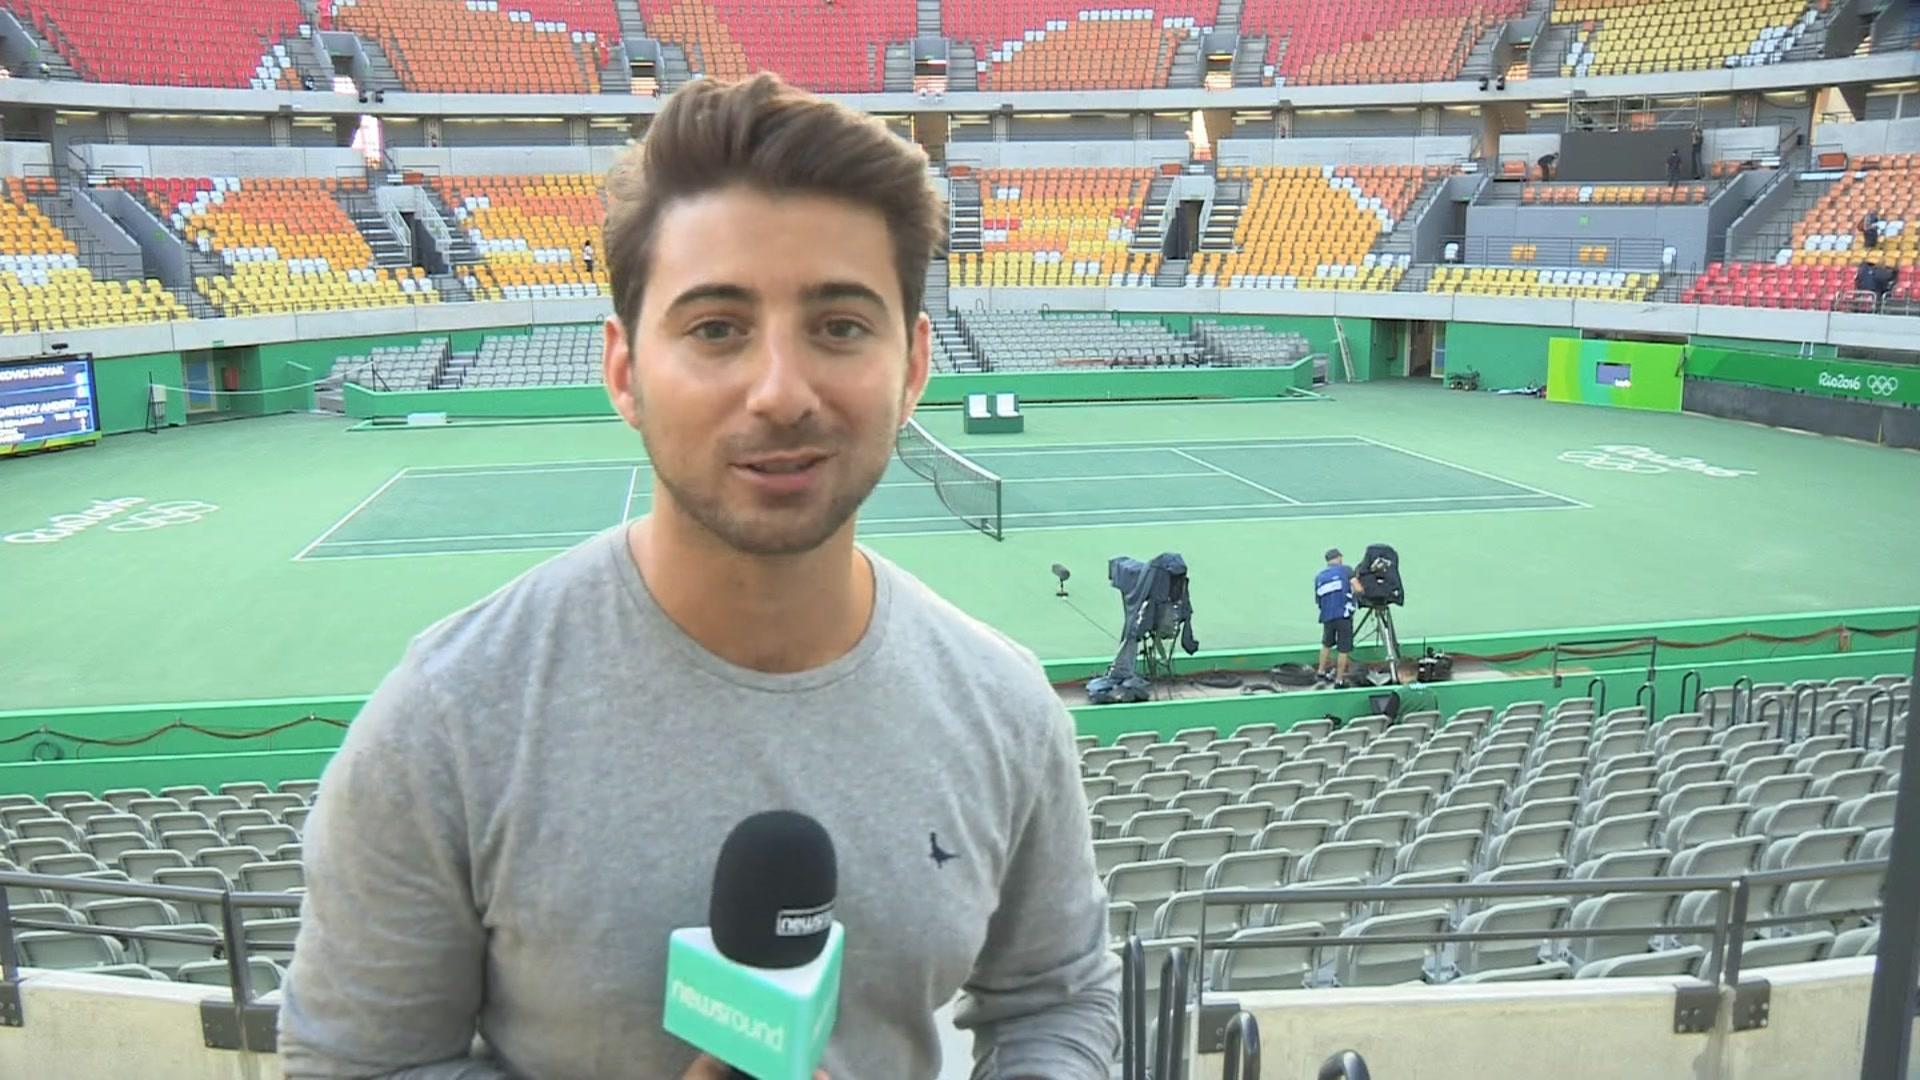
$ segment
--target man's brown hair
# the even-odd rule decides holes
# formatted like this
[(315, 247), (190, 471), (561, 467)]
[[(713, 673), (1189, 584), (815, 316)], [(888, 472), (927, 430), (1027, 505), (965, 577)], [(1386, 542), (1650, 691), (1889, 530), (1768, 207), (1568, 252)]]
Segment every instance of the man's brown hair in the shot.
[(945, 209), (928, 179), (926, 154), (917, 145), (890, 133), (881, 121), (790, 86), (772, 74), (762, 74), (737, 84), (696, 79), (672, 95), (653, 121), (643, 144), (626, 150), (607, 177), (604, 249), (616, 314), (630, 334), (634, 331), (651, 267), (654, 239), (662, 212), (675, 201), (738, 185), (770, 195), (805, 194), (830, 196), (879, 211), (887, 222), (909, 331), (920, 312), (928, 263), (945, 241)]

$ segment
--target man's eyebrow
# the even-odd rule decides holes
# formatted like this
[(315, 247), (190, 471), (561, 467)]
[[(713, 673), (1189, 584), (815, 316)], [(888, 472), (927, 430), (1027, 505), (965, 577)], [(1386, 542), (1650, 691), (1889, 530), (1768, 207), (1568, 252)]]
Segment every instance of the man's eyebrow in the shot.
[(803, 300), (810, 303), (838, 300), (853, 300), (866, 302), (883, 309), (887, 307), (884, 298), (872, 288), (854, 281), (830, 281), (807, 287), (802, 294)]
[(751, 302), (757, 299), (757, 294), (742, 286), (723, 283), (711, 283), (693, 286), (679, 294), (665, 310), (669, 312), (696, 302), (712, 300)]

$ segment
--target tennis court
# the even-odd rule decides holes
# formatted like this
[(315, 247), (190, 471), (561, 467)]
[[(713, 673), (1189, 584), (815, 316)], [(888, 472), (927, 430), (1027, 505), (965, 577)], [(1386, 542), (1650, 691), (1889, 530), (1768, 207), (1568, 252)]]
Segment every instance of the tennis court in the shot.
[[(1062, 445), (968, 450), (978, 472), (937, 444), (914, 455), (919, 473), (896, 458), (862, 511), (860, 531), (868, 536), (917, 536), (1100, 527), (1404, 514), (1437, 514), (1585, 508), (1580, 501), (1361, 436), (1320, 435), (1280, 438)], [(638, 460), (589, 460), (405, 468), (394, 474), (296, 555), (297, 560), (357, 559), (563, 549), (647, 509), (653, 484), (649, 466)]]

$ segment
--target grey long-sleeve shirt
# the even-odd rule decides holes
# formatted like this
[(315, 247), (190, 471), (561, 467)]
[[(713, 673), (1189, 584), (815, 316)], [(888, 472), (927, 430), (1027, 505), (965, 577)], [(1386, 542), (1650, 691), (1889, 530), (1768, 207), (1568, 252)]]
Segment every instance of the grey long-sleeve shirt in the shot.
[[(849, 654), (810, 672), (775, 676), (730, 665), (689, 640), (653, 602), (617, 528), (555, 559), (422, 634), (362, 711), (328, 769), (305, 835), (308, 895), (279, 1025), (288, 1077), (401, 1077), (430, 1080), (678, 1077), (695, 1055), (660, 1028), (667, 937), (673, 928), (705, 924), (714, 860), (726, 832), (752, 812), (791, 807), (819, 818), (836, 840), (846, 944), (841, 1011), (823, 1066), (837, 1080), (932, 1078), (940, 1065), (933, 1011), (964, 989), (958, 1022), (976, 1033), (976, 1078), (1105, 1079), (1119, 1039), (1117, 962), (1105, 951), (1105, 895), (1096, 877), (1068, 716), (1029, 653), (951, 606), (871, 551), (877, 589), (870, 627)], [(476, 1029), (491, 1052), (485, 1061), (468, 1056)]]

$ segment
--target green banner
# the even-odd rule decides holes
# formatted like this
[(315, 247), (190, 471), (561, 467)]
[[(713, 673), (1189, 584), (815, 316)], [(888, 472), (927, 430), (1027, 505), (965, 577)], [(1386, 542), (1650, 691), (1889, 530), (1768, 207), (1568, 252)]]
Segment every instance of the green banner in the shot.
[(1691, 377), (1728, 381), (1882, 404), (1920, 405), (1920, 367), (1882, 364), (1850, 360), (1779, 355), (1697, 346), (1689, 347), (1684, 373)]
[(1556, 338), (1549, 341), (1547, 399), (1553, 401), (1671, 412), (1680, 412), (1682, 381), (1680, 375), (1681, 345), (1596, 339)]

